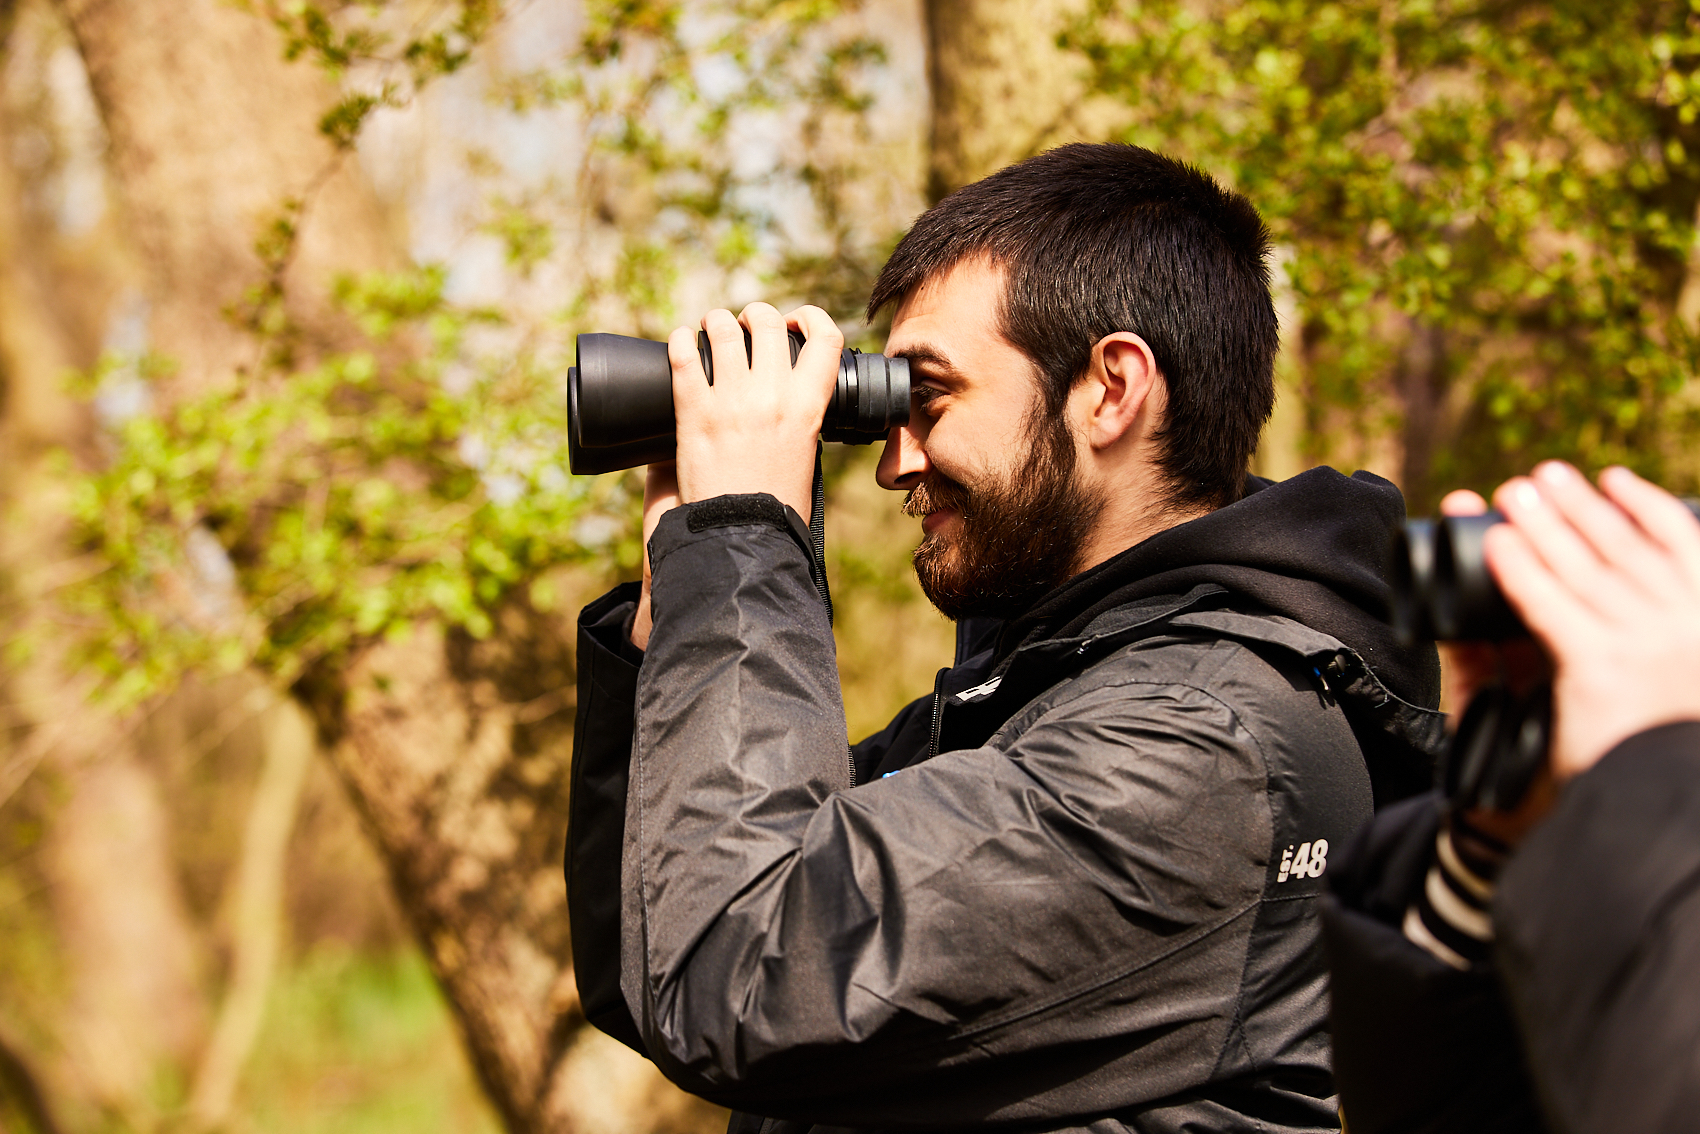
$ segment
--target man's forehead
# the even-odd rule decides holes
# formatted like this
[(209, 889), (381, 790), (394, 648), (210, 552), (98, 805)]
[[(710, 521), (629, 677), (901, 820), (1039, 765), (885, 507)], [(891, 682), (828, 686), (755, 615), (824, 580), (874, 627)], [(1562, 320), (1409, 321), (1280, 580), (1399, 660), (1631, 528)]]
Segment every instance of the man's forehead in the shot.
[(1006, 271), (987, 257), (964, 261), (932, 278), (905, 299), (895, 315), (884, 353), (909, 359), (917, 382), (944, 381), (957, 394), (971, 393), (983, 404), (1007, 403), (1010, 412), (1025, 418), (1039, 389), (1039, 371), (1030, 358), (1004, 335), (1001, 311)]
[(908, 349), (929, 348), (931, 352), (949, 354), (953, 345), (959, 350), (970, 341), (992, 339), (1004, 342), (999, 315), (1004, 289), (1006, 271), (987, 256), (971, 257), (931, 276), (906, 295), (894, 314), (886, 354), (901, 353)]

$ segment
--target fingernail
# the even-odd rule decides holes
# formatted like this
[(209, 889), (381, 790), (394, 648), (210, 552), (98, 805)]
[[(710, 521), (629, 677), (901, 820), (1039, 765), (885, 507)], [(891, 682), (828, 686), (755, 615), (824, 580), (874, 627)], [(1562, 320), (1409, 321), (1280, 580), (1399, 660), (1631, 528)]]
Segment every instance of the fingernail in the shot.
[(1543, 503), (1543, 499), (1537, 487), (1529, 481), (1521, 480), (1514, 484), (1511, 489), (1512, 498), (1518, 506), (1528, 509), (1539, 508)]
[(1535, 470), (1535, 476), (1546, 483), (1556, 486), (1561, 486), (1569, 483), (1576, 474), (1571, 467), (1563, 462), (1554, 460), (1541, 463)]

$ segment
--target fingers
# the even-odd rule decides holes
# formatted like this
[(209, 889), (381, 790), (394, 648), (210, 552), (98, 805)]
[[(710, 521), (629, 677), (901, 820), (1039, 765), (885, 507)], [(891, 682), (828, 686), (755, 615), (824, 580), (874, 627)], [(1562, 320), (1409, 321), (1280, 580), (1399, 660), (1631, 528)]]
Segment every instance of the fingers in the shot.
[(700, 396), (707, 386), (707, 380), (697, 347), (696, 333), (690, 328), (680, 327), (671, 332), (668, 338), (668, 355), (672, 374), (675, 405), (682, 405)]
[(709, 397), (711, 385), (717, 383), (724, 389), (737, 386), (750, 369), (749, 359), (745, 349), (744, 330), (738, 319), (725, 309), (715, 309), (702, 317), (701, 326), (709, 340), (714, 379), (712, 384), (703, 369), (696, 331), (685, 327), (675, 329), (668, 337), (669, 359), (673, 373), (675, 407), (700, 406)]
[(801, 332), (807, 340), (798, 360), (797, 367), (802, 374), (829, 376), (835, 382), (844, 343), (843, 334), (835, 320), (822, 309), (812, 305), (805, 305), (787, 314), (785, 318), (788, 326)]
[(764, 302), (755, 302), (746, 306), (737, 321), (750, 332), (751, 342), (749, 369), (754, 370), (766, 367), (782, 367), (789, 370), (791, 363), (786, 319), (771, 305)]
[[(1562, 584), (1581, 601), (1602, 612), (1621, 607), (1633, 599), (1633, 589), (1621, 572), (1609, 569), (1595, 533), (1614, 527), (1597, 516), (1588, 516), (1578, 524), (1577, 515), (1591, 510), (1591, 504), (1617, 511), (1586, 485), (1557, 485), (1550, 476), (1540, 483), (1523, 476), (1506, 481), (1495, 493), (1495, 505), (1513, 523), (1531, 551)], [(1582, 490), (1593, 497), (1592, 501), (1576, 499)], [(1619, 514), (1616, 528), (1629, 527)], [(1613, 532), (1617, 539), (1627, 538), (1622, 532)]]
[(1539, 552), (1523, 528), (1515, 523), (1494, 525), (1484, 536), (1483, 548), (1489, 567), (1507, 600), (1538, 641), (1555, 655), (1561, 654), (1566, 646), (1598, 629), (1598, 614), (1573, 590), (1573, 581), (1554, 569)]
[(750, 357), (745, 345), (744, 328), (740, 321), (725, 309), (715, 309), (703, 317), (702, 326), (708, 336), (716, 383), (724, 382), (729, 386), (738, 384), (740, 379), (750, 372)]
[(1674, 558), (1678, 570), (1689, 587), (1700, 590), (1700, 521), (1684, 502), (1625, 468), (1612, 466), (1600, 475), (1600, 486), (1607, 496), (1627, 513), (1652, 540), (1664, 548)]
[[(1577, 531), (1625, 592), (1636, 591), (1645, 599), (1662, 603), (1673, 593), (1673, 587), (1684, 586), (1676, 560), (1630, 514), (1594, 489), (1578, 471), (1563, 462), (1549, 461), (1537, 467), (1535, 475), (1544, 496)], [(1681, 504), (1650, 485), (1644, 486), (1681, 509)]]
[(712, 387), (702, 381), (689, 331), (678, 331), (669, 342), (677, 427), (677, 475), (681, 498), (689, 502), (734, 493), (768, 492), (806, 516), (812, 501), (814, 459), (822, 422), (837, 372), (837, 344), (842, 338), (834, 323), (817, 309), (792, 314), (811, 341), (796, 369), (792, 368), (786, 318), (767, 303), (752, 303), (737, 318), (724, 310), (712, 311), (702, 319), (703, 333), (709, 342), (714, 376)]
[(1440, 502), (1440, 511), (1445, 516), (1465, 516), (1480, 515), (1488, 511), (1488, 505), (1481, 495), (1471, 490), (1456, 490), (1447, 494)]
[[(1648, 558), (1659, 550), (1643, 528), (1625, 511), (1594, 489), (1581, 474), (1568, 464), (1558, 461), (1547, 461), (1536, 468), (1535, 475), (1542, 492), (1583, 536), (1599, 559), (1620, 569), (1629, 566), (1643, 568), (1655, 562)], [(1640, 572), (1629, 572), (1632, 577)]]
[(1604, 497), (1568, 466), (1550, 462), (1537, 468), (1534, 478), (1517, 478), (1502, 486), (1494, 499), (1510, 521), (1487, 532), (1483, 549), (1499, 587), (1554, 663), (1555, 714), (1552, 759), (1561, 780), (1588, 768), (1616, 743), (1640, 730), (1673, 720), (1700, 719), (1700, 688), (1692, 678), (1700, 651), (1700, 525), (1675, 498), (1620, 468), (1601, 477)]

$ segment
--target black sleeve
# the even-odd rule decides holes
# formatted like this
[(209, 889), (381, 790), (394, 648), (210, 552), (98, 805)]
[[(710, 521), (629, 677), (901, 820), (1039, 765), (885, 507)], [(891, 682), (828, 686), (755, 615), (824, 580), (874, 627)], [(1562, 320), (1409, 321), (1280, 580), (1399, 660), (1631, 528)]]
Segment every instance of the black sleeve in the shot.
[(736, 497), (669, 511), (652, 538), (654, 628), (640, 678), (626, 823), (623, 991), (652, 1058), (674, 1082), (726, 1105), (831, 1124), (961, 1128), (966, 1120), (1009, 1124), (1130, 1107), (1209, 1082), (1224, 1056), (1230, 1002), (1270, 871), (1266, 764), (1234, 710), (1205, 692), (1164, 681), (1105, 683), (1056, 699), (1005, 746), (958, 750), (854, 788), (830, 629), (810, 577), (806, 537), (792, 515)]
[[(577, 651), (577, 704), (565, 868), (575, 977), (585, 1015), (592, 1024), (642, 1053), (647, 1053), (620, 990), (620, 866), (637, 680), (644, 652), (630, 642), (629, 631), (642, 584), (629, 582), (614, 589), (580, 612)], [(930, 694), (906, 705), (886, 727), (852, 746), (851, 756), (860, 782), (878, 777), (893, 746), (906, 754), (925, 749), (932, 702)]]
[(1438, 794), (1430, 793), (1385, 809), (1359, 834), (1331, 874), (1331, 892), (1323, 907), (1324, 938), (1331, 968), (1331, 1024), (1334, 1046), (1334, 1068), (1344, 1121), (1353, 1134), (1392, 1132), (1537, 1131), (1542, 1130), (1513, 1025), (1493, 975), (1484, 967), (1459, 972), (1405, 938), (1400, 927), (1430, 868), (1442, 814)]
[(565, 867), (574, 973), (586, 1019), (601, 1030), (640, 1052), (646, 1051), (620, 991), (621, 856), (634, 719), (635, 692), (642, 654), (629, 640), (628, 629), (641, 587), (637, 582), (616, 588), (580, 613), (577, 652), (577, 698)]
[(1499, 965), (1526, 1044), (1543, 1107), (1554, 1129), (1567, 1132), (1692, 1130), (1700, 1110), (1700, 721), (1652, 729), (1625, 742), (1569, 785), (1553, 814), (1529, 837), (1505, 869), (1495, 904)]

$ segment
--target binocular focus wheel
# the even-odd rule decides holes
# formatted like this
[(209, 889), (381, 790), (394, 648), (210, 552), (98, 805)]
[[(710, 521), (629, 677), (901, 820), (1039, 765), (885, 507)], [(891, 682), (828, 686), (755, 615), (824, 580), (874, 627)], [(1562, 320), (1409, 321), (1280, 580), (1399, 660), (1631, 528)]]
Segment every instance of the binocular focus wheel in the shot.
[(1527, 793), (1546, 758), (1550, 745), (1552, 710), (1551, 685), (1542, 683), (1520, 698), (1503, 685), (1488, 686), (1477, 693), (1465, 711), (1449, 747), (1443, 770), (1442, 791), (1454, 809), (1464, 811), (1483, 809), (1499, 811), (1515, 810)]

